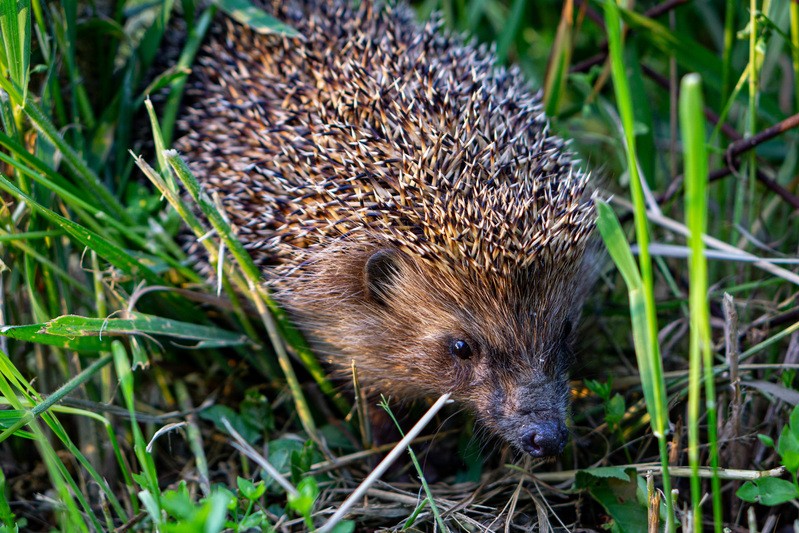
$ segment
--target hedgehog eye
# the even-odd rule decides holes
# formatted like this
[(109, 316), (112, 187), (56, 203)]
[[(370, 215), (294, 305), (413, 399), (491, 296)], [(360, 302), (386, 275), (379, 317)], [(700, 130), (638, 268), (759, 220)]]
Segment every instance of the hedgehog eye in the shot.
[(472, 355), (472, 349), (466, 341), (459, 339), (454, 339), (450, 344), (449, 350), (452, 355), (464, 360), (469, 359)]

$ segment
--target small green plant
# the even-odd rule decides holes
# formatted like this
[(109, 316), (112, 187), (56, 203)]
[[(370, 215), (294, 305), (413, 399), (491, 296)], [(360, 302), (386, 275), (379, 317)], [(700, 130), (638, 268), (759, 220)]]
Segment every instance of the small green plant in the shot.
[(196, 501), (190, 492), (185, 481), (181, 481), (177, 488), (165, 491), (161, 495), (161, 503), (167, 518), (160, 525), (161, 530), (172, 533), (187, 533), (197, 531), (208, 533), (217, 532), (225, 529), (237, 532), (249, 531), (254, 529), (266, 532), (274, 531), (264, 508), (255, 509), (262, 504), (261, 500), (266, 491), (265, 483), (261, 481), (254, 483), (244, 478), (237, 477), (238, 492), (234, 493), (223, 486), (215, 486), (209, 495)]
[(306, 526), (310, 529), (314, 528), (312, 516), (313, 507), (316, 500), (319, 495), (319, 488), (316, 480), (312, 477), (305, 477), (297, 486), (297, 494), (289, 494), (288, 500), (288, 504), (290, 508), (304, 519)]
[(19, 532), (20, 528), (24, 529), (28, 522), (24, 519), (17, 520), (10, 507), (7, 495), (6, 479), (1, 469), (0, 471), (0, 533), (14, 533)]
[(222, 419), (227, 419), (237, 432), (250, 444), (257, 444), (274, 429), (274, 417), (269, 403), (266, 397), (255, 390), (251, 389), (245, 393), (245, 397), (239, 407), (239, 413), (229, 407), (222, 405), (213, 405), (200, 412), (200, 417), (213, 423), (219, 430), (224, 430)]
[(780, 458), (780, 463), (791, 476), (791, 481), (774, 477), (764, 477), (744, 483), (736, 493), (738, 497), (747, 502), (773, 506), (799, 499), (799, 479), (797, 478), (799, 470), (799, 406), (796, 406), (791, 413), (788, 424), (784, 426), (776, 445), (771, 437), (762, 434), (757, 436), (765, 446), (775, 449)]
[(605, 382), (588, 379), (584, 381), (585, 386), (592, 392), (602, 399), (605, 415), (605, 420), (610, 430), (618, 431), (622, 420), (626, 411), (626, 404), (623, 396), (618, 393), (612, 394), (612, 376)]

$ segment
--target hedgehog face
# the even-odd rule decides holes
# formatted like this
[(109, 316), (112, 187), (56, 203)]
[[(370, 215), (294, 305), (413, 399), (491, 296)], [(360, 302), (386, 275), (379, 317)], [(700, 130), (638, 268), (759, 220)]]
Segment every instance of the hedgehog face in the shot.
[(358, 307), (348, 314), (345, 330), (331, 334), (335, 339), (347, 338), (351, 344), (341, 347), (357, 364), (361, 378), (378, 390), (397, 392), (412, 397), (448, 392), (474, 409), (482, 423), (522, 451), (537, 457), (556, 455), (562, 451), (568, 436), (565, 424), (568, 402), (567, 372), (571, 362), (570, 338), (579, 307), (577, 291), (541, 276), (531, 277), (529, 273), (510, 279), (481, 272), (473, 276), (463, 273), (450, 273), (391, 248), (379, 248), (364, 258), (362, 290), (352, 303)]
[(522, 451), (538, 457), (560, 454), (567, 440), (565, 421), (568, 405), (568, 370), (572, 357), (569, 345), (584, 291), (579, 288), (589, 276), (583, 276), (575, 266), (573, 276), (547, 269), (521, 272), (513, 276), (448, 269), (387, 244), (348, 243), (334, 250), (329, 247), (317, 257), (309, 256), (302, 271), (282, 279), (275, 294), (295, 315), (299, 324), (316, 343), (318, 353), (329, 354), (328, 364), (349, 375), (353, 361), (362, 384), (371, 392), (390, 394), (401, 400), (452, 392), (454, 398), (472, 408), (484, 425)]

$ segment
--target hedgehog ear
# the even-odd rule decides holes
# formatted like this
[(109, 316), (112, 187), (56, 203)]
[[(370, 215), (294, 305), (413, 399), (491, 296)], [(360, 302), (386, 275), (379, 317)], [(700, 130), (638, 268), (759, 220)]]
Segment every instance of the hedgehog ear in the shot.
[(387, 305), (392, 286), (395, 284), (399, 276), (399, 252), (392, 249), (382, 248), (374, 252), (365, 263), (364, 270), (364, 284), (369, 297), (381, 305)]

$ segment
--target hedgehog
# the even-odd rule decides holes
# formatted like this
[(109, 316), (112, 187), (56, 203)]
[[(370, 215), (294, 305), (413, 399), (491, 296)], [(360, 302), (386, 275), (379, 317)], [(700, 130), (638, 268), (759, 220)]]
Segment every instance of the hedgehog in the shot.
[(207, 192), (217, 195), (235, 231), (262, 270), (265, 282), (332, 370), (348, 371), (354, 363), (365, 388), (405, 400), (448, 393), (476, 413), (476, 419), (522, 452), (538, 457), (558, 455), (568, 440), (567, 425), (572, 336), (591, 278), (591, 238), (595, 215), (586, 172), (580, 168), (566, 141), (551, 133), (539, 93), (532, 90), (517, 67), (501, 68), (492, 49), (447, 32), (437, 17), (421, 26), (409, 6), (362, 0), (356, 7), (345, 0), (279, 0), (259, 6), (300, 33), (298, 37), (260, 33), (226, 18), (215, 25), (194, 66), (180, 127), (185, 133), (177, 145)]

